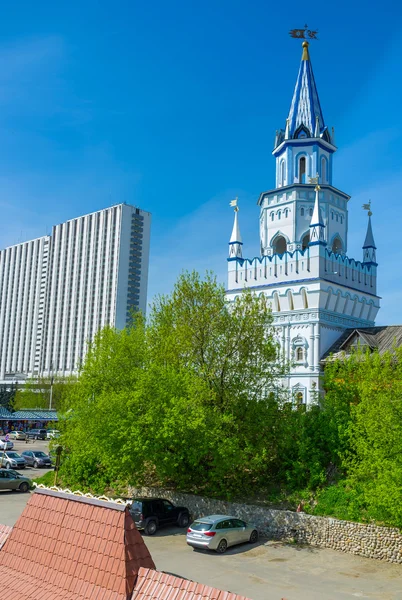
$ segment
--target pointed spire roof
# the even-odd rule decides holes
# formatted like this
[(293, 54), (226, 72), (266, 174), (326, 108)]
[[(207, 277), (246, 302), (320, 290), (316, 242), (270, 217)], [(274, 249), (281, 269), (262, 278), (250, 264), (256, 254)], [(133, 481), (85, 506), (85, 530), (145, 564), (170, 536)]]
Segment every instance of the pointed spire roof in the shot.
[(310, 224), (310, 227), (320, 226), (324, 226), (324, 223), (319, 203), (319, 192), (320, 188), (318, 184), (315, 189), (316, 192), (315, 201), (313, 212)]
[(241, 243), (242, 245), (242, 240), (240, 230), (238, 219), (238, 210), (235, 210), (233, 228), (229, 244), (236, 243)]
[[(325, 130), (325, 125), (314, 77), (308, 49), (310, 44), (305, 40), (302, 45), (303, 49), (302, 58), (297, 80), (290, 109), (288, 118), (289, 122), (289, 129), (290, 137), (294, 137), (296, 131), (302, 124), (310, 131), (310, 137), (313, 137), (317, 132), (321, 133)], [(318, 119), (318, 128), (317, 125), (317, 117)]]
[(372, 248), (376, 249), (376, 247), (373, 235), (372, 228), (371, 220), (371, 216), (369, 213), (367, 231), (365, 241), (363, 247), (363, 249), (368, 248)]

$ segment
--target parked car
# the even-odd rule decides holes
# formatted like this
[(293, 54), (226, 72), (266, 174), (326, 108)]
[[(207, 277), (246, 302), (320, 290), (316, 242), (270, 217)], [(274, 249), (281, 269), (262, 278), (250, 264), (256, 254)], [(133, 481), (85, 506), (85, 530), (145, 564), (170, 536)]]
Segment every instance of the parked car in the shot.
[(177, 525), (180, 527), (187, 527), (190, 521), (190, 514), (187, 508), (174, 506), (171, 502), (165, 499), (157, 498), (134, 498), (129, 509), (137, 528), (144, 531), (147, 535), (153, 535), (159, 527), (167, 525)]
[(22, 469), (26, 467), (26, 462), (24, 458), (14, 451), (8, 451), (0, 453), (0, 466), (9, 469)]
[(50, 457), (45, 452), (36, 450), (32, 450), (30, 451), (23, 451), (22, 456), (25, 460), (28, 466), (33, 466), (34, 468), (43, 467), (50, 467), (52, 466)]
[(201, 548), (213, 550), (219, 553), (224, 553), (228, 547), (245, 542), (256, 543), (258, 540), (258, 531), (255, 526), (234, 517), (223, 515), (213, 515), (200, 518), (193, 522), (188, 529), (186, 538), (187, 544), (195, 548)]
[(58, 430), (52, 429), (54, 430), (48, 430), (47, 433), (47, 439), (56, 439), (60, 437), (60, 431)]
[(0, 490), (18, 490), (22, 492), (28, 492), (28, 491), (32, 485), (31, 479), (21, 475), (13, 470), (8, 470), (0, 469)]
[(22, 431), (12, 431), (8, 433), (10, 439), (21, 440), (25, 440), (26, 438), (26, 433)]
[(14, 447), (14, 443), (8, 440), (7, 442), (4, 437), (3, 439), (0, 439), (0, 450), (12, 450)]
[(39, 440), (37, 439), (46, 440), (47, 438), (47, 430), (45, 429), (33, 429), (31, 430), (26, 432), (26, 435), (28, 439), (34, 439)]

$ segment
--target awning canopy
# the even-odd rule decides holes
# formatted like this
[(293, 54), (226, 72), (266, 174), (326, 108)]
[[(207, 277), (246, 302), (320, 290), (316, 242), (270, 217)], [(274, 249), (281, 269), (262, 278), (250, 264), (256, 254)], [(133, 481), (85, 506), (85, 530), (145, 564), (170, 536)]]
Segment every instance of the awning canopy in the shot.
[(22, 410), (11, 413), (5, 409), (7, 414), (3, 414), (0, 407), (0, 419), (5, 420), (9, 420), (13, 421), (20, 420), (45, 421), (58, 421), (57, 411), (47, 410)]

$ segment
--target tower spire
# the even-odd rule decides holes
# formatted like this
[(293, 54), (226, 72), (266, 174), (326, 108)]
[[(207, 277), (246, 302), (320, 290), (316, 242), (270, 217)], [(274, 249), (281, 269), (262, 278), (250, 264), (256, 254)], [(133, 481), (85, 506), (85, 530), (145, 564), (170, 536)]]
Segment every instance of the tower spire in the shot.
[(233, 200), (229, 203), (234, 209), (234, 222), (231, 237), (229, 243), (229, 259), (242, 258), (242, 247), (243, 243), (242, 241), (238, 219), (238, 214), (239, 210), (238, 203), (238, 198)]
[(310, 183), (316, 184), (315, 189), (316, 194), (313, 212), (310, 224), (310, 245), (315, 245), (317, 244), (326, 245), (324, 231), (325, 226), (322, 215), (320, 207), (319, 199), (319, 195), (320, 187), (318, 183), (319, 178), (318, 175), (314, 178), (310, 178)]
[(376, 258), (376, 247), (372, 230), (371, 218), (372, 214), (371, 209), (371, 199), (368, 203), (363, 205), (363, 209), (368, 211), (368, 219), (367, 230), (365, 239), (363, 247), (363, 263), (377, 265)]
[[(305, 137), (318, 137), (325, 130), (325, 125), (314, 77), (309, 52), (309, 43), (305, 40), (302, 45), (303, 49), (301, 62), (288, 118), (289, 120), (289, 129), (290, 137), (293, 138), (299, 127), (304, 126), (307, 130)], [(318, 125), (316, 122), (318, 117)]]

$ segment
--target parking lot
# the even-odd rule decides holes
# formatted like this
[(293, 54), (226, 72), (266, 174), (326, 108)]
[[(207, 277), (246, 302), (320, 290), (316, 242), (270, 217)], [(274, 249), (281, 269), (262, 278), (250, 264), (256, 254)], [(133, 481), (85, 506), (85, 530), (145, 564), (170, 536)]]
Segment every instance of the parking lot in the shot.
[[(262, 540), (255, 546), (247, 544), (229, 549), (225, 555), (190, 549), (186, 544), (185, 531), (173, 527), (159, 530), (154, 536), (143, 536), (158, 569), (196, 581), (244, 595), (253, 600), (341, 600), (358, 598), (376, 600), (402, 600), (402, 566), (362, 558), (329, 550), (305, 547)], [(0, 495), (0, 523), (13, 525), (23, 510), (31, 494), (2, 491)], [(45, 442), (29, 444), (31, 448), (45, 449)], [(37, 476), (38, 470), (26, 469), (26, 474), (31, 477)]]

